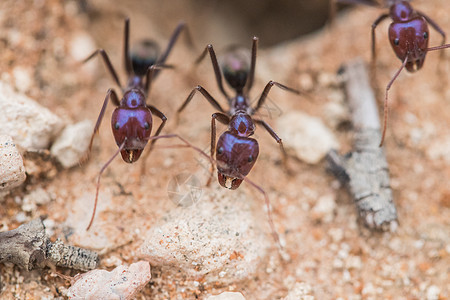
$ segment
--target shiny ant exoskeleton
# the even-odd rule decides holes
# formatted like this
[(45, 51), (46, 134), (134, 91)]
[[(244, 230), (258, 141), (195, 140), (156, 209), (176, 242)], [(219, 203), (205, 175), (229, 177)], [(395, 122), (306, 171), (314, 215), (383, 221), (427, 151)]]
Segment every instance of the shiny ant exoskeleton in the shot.
[[(420, 11), (414, 10), (409, 2), (404, 0), (390, 0), (385, 3), (389, 6), (389, 13), (384, 13), (377, 18), (372, 25), (372, 60), (374, 63), (376, 59), (375, 42), (375, 30), (379, 23), (389, 17), (393, 20), (389, 27), (388, 36), (391, 45), (396, 55), (403, 63), (386, 86), (384, 105), (384, 122), (382, 135), (380, 143), (380, 148), (383, 144), (387, 125), (387, 109), (388, 93), (393, 83), (404, 68), (409, 72), (414, 72), (420, 69), (423, 65), (427, 52), (446, 48), (450, 48), (450, 44), (445, 44), (446, 35), (442, 29), (429, 17)], [(438, 32), (442, 35), (443, 40), (441, 46), (432, 47), (428, 48), (429, 36), (428, 23)], [(380, 4), (374, 0), (335, 0), (340, 3), (354, 3), (365, 4), (375, 6)]]
[(124, 161), (128, 163), (133, 163), (138, 160), (149, 140), (151, 139), (150, 148), (146, 155), (150, 152), (156, 140), (150, 137), (153, 123), (153, 115), (157, 116), (162, 121), (154, 136), (158, 136), (164, 127), (167, 119), (163, 113), (155, 107), (147, 103), (147, 98), (149, 94), (151, 82), (158, 74), (160, 68), (169, 67), (164, 64), (173, 47), (180, 33), (185, 27), (185, 23), (180, 23), (174, 31), (166, 49), (162, 55), (158, 56), (158, 48), (156, 43), (146, 40), (140, 42), (130, 55), (129, 46), (129, 19), (126, 19), (124, 33), (124, 63), (128, 81), (126, 87), (122, 86), (118, 76), (106, 52), (102, 49), (97, 50), (85, 60), (85, 62), (100, 54), (109, 72), (118, 86), (122, 89), (123, 97), (120, 101), (116, 93), (113, 89), (109, 89), (106, 96), (92, 135), (89, 146), (88, 154), (90, 152), (95, 135), (98, 131), (110, 98), (117, 107), (114, 111), (111, 118), (111, 124), (114, 137), (119, 149), (108, 161), (102, 168), (99, 174), (98, 179), (93, 213), (89, 224), (87, 230), (91, 227), (94, 219), (97, 204), (100, 182), (100, 178), (103, 172), (116, 156), (120, 153)]
[[(212, 44), (208, 45), (197, 61), (199, 63), (209, 51), (218, 87), (229, 103), (229, 110), (224, 110), (216, 100), (200, 85), (194, 88), (176, 113), (180, 113), (187, 105), (198, 90), (219, 112), (212, 114), (211, 125), (211, 155), (216, 158), (218, 173), (218, 180), (221, 186), (232, 189), (237, 189), (253, 167), (259, 154), (259, 146), (257, 140), (251, 137), (254, 133), (256, 124), (263, 126), (276, 141), (279, 145), (283, 156), (283, 160), (285, 164), (287, 156), (281, 139), (267, 123), (260, 119), (256, 119), (252, 116), (262, 107), (272, 87), (276, 86), (284, 90), (299, 94), (300, 92), (274, 81), (269, 81), (265, 87), (255, 107), (251, 107), (250, 100), (248, 94), (253, 84), (258, 42), (258, 38), (254, 36), (253, 41), (250, 63), (246, 54), (241, 48), (233, 47), (224, 55), (221, 65), (224, 78), (237, 95), (230, 97), (223, 87), (221, 71)], [(216, 146), (216, 120), (228, 126), (227, 130), (219, 138)]]

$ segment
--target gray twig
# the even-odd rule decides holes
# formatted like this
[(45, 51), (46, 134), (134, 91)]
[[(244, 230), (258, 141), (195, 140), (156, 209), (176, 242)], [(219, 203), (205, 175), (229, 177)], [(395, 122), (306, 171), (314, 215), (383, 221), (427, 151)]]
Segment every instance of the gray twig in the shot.
[(339, 180), (347, 185), (354, 200), (360, 217), (364, 224), (371, 229), (395, 231), (398, 226), (397, 214), (390, 186), (388, 166), (383, 148), (379, 147), (379, 142), (381, 137), (379, 117), (374, 95), (369, 82), (367, 71), (362, 60), (358, 59), (347, 64), (344, 69), (345, 84), (348, 102), (352, 116), (352, 120), (355, 130), (354, 151), (341, 157), (334, 149), (327, 154), (327, 160), (329, 164), (329, 169)]
[(68, 245), (64, 245), (62, 241), (58, 240), (53, 244), (46, 234), (42, 220), (38, 218), (28, 223), (24, 224), (13, 230), (0, 233), (0, 263), (5, 262), (10, 262), (24, 269), (29, 270), (40, 268), (57, 266), (76, 269), (86, 271), (96, 268), (98, 261), (98, 254), (92, 251)]

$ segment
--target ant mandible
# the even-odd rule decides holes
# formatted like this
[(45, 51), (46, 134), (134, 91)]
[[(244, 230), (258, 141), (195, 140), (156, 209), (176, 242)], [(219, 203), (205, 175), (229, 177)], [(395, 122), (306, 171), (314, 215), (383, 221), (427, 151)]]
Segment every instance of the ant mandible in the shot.
[[(212, 44), (207, 46), (197, 61), (198, 64), (205, 56), (209, 52), (218, 87), (228, 101), (229, 109), (225, 111), (218, 102), (200, 85), (194, 88), (177, 112), (178, 115), (191, 100), (198, 90), (211, 105), (219, 111), (212, 115), (211, 124), (211, 156), (215, 154), (218, 173), (218, 180), (221, 186), (231, 189), (237, 189), (253, 167), (259, 154), (259, 146), (257, 140), (251, 137), (254, 133), (256, 124), (263, 126), (276, 141), (279, 145), (283, 156), (285, 166), (287, 157), (282, 141), (271, 127), (265, 121), (251, 117), (263, 106), (271, 87), (275, 86), (299, 95), (300, 92), (274, 81), (269, 81), (265, 87), (255, 107), (251, 107), (248, 94), (253, 85), (258, 43), (258, 37), (253, 37), (250, 67), (247, 56), (240, 48), (232, 47), (225, 54), (221, 65), (223, 74), (227, 82), (236, 93), (235, 97), (230, 97), (223, 87), (221, 71)], [(216, 120), (223, 124), (228, 125), (228, 129), (219, 138), (216, 145)]]
[[(408, 1), (400, 0), (391, 0), (386, 3), (389, 7), (389, 13), (384, 13), (377, 18), (372, 25), (372, 60), (374, 63), (376, 59), (375, 42), (375, 29), (382, 21), (389, 17), (393, 20), (390, 24), (388, 34), (389, 40), (394, 51), (397, 56), (403, 63), (386, 86), (384, 104), (384, 122), (382, 135), (379, 147), (383, 145), (386, 131), (388, 114), (388, 93), (393, 83), (405, 67), (408, 72), (414, 72), (420, 69), (423, 65), (427, 52), (449, 48), (450, 44), (445, 44), (446, 36), (444, 31), (429, 17), (420, 11), (414, 10)], [(428, 24), (430, 24), (436, 31), (440, 33), (443, 39), (442, 45), (428, 48), (429, 36)], [(340, 3), (359, 3), (374, 6), (379, 5), (377, 1), (373, 0), (335, 0)]]
[(167, 48), (159, 58), (158, 55), (158, 45), (152, 41), (146, 40), (140, 42), (130, 55), (129, 46), (129, 19), (126, 19), (124, 33), (124, 60), (125, 70), (128, 77), (127, 85), (123, 87), (115, 70), (105, 50), (99, 48), (83, 62), (87, 62), (98, 54), (102, 57), (107, 68), (116, 83), (122, 89), (123, 97), (120, 101), (114, 89), (109, 89), (106, 96), (91, 137), (87, 155), (90, 153), (95, 135), (98, 131), (110, 98), (117, 107), (114, 111), (111, 118), (111, 124), (114, 138), (119, 149), (106, 163), (99, 172), (93, 213), (87, 231), (92, 226), (96, 210), (101, 175), (114, 158), (120, 153), (124, 161), (131, 164), (138, 160), (149, 140), (151, 139), (150, 148), (146, 155), (151, 151), (156, 139), (150, 138), (153, 122), (152, 114), (156, 116), (162, 121), (154, 136), (158, 136), (164, 127), (167, 119), (162, 112), (152, 105), (148, 104), (146, 100), (149, 94), (152, 80), (157, 76), (162, 67), (171, 67), (164, 64), (181, 31), (185, 27), (185, 23), (178, 24), (169, 41)]

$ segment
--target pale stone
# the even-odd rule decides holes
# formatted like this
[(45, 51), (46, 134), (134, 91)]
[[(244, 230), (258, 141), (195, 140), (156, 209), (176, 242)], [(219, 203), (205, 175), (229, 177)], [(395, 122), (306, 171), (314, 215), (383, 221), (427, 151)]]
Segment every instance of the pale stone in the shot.
[(109, 272), (105, 270), (96, 269), (75, 277), (75, 281), (69, 289), (67, 296), (71, 299), (133, 299), (134, 295), (142, 289), (151, 280), (150, 264), (144, 261), (140, 261), (127, 267), (122, 265)]
[(339, 145), (334, 135), (331, 130), (327, 128), (319, 118), (313, 117), (297, 111), (293, 111), (285, 114), (277, 120), (277, 131), (282, 138), (284, 146), (289, 150), (292, 150), (299, 159), (311, 164), (315, 164), (322, 160), (331, 149), (339, 149)]
[(49, 110), (23, 94), (16, 93), (8, 84), (0, 81), (0, 125), (0, 134), (5, 134), (10, 135), (19, 146), (27, 150), (32, 150), (47, 149), (54, 139), (63, 128), (63, 122), (61, 118), (54, 114)]

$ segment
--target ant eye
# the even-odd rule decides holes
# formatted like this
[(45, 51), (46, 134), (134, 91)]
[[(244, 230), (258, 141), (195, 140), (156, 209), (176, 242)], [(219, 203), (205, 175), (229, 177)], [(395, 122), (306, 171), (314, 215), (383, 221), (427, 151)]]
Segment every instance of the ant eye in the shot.
[(120, 125), (117, 121), (114, 126), (117, 131), (120, 127)]
[(428, 38), (428, 32), (424, 32), (423, 34), (423, 38), (426, 39)]
[(219, 147), (217, 151), (217, 154), (222, 154), (224, 150), (223, 147)]
[(399, 44), (399, 39), (397, 38), (395, 39), (394, 40), (394, 44), (398, 46)]
[(145, 130), (148, 130), (150, 127), (148, 122), (145, 122), (144, 126)]
[(248, 158), (248, 162), (250, 163), (253, 162), (253, 157), (251, 154)]

